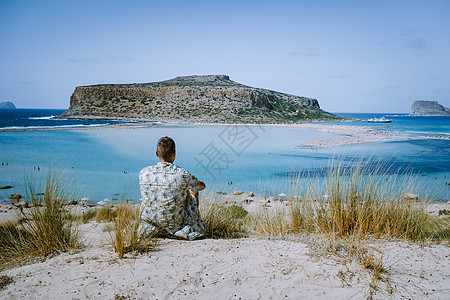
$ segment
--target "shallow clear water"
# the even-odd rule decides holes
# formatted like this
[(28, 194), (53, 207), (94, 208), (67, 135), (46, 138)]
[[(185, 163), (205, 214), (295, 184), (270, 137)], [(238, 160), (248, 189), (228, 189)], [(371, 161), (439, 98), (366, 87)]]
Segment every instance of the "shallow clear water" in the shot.
[[(369, 159), (375, 164), (385, 163), (387, 173), (396, 173), (400, 169), (418, 176), (417, 188), (422, 195), (429, 194), (442, 201), (450, 200), (450, 186), (444, 183), (450, 180), (450, 140), (428, 139), (361, 144), (326, 148), (314, 150), (300, 147), (310, 140), (339, 138), (338, 135), (284, 126), (269, 127), (249, 126), (175, 126), (169, 127), (155, 126), (150, 128), (129, 129), (69, 130), (0, 132), (0, 161), (4, 163), (0, 168), (0, 186), (13, 185), (14, 189), (0, 190), (0, 201), (7, 201), (8, 196), (14, 192), (24, 193), (26, 180), (37, 181), (44, 180), (50, 169), (64, 175), (78, 198), (89, 197), (94, 203), (105, 198), (139, 200), (138, 172), (144, 167), (156, 163), (155, 143), (162, 136), (169, 135), (177, 142), (177, 157), (175, 163), (187, 169), (206, 183), (209, 191), (230, 191), (234, 189), (270, 196), (283, 192), (288, 193), (299, 172), (322, 177), (333, 158), (337, 158), (345, 165), (350, 165), (359, 158)], [(304, 184), (311, 179), (302, 178), (299, 183)]]

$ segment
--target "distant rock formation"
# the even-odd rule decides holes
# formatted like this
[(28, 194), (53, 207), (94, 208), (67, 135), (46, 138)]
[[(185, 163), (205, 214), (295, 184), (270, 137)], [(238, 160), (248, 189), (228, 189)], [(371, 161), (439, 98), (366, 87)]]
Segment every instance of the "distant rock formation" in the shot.
[(0, 109), (16, 109), (16, 106), (11, 102), (0, 102)]
[(60, 118), (73, 118), (134, 119), (156, 121), (194, 122), (219, 123), (292, 123), (307, 120), (329, 120), (341, 118), (320, 109), (318, 101), (315, 99), (290, 95), (264, 89), (250, 87), (235, 82), (225, 75), (207, 75), (205, 76), (186, 76), (160, 82), (137, 84), (108, 84), (76, 87), (70, 101), (70, 108), (62, 114)]
[(445, 107), (441, 105), (436, 101), (428, 101), (420, 100), (414, 102), (411, 107), (410, 115), (421, 116), (450, 116), (450, 109)]

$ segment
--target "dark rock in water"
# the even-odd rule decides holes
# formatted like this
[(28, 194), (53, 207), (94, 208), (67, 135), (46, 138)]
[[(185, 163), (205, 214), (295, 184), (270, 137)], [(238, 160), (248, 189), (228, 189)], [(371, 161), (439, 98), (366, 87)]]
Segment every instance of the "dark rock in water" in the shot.
[(16, 109), (15, 105), (11, 102), (0, 102), (0, 109)]
[(8, 185), (6, 186), (1, 186), (0, 189), (10, 189), (14, 187)]
[(421, 101), (416, 101), (412, 104), (411, 108), (410, 115), (419, 116), (450, 116), (450, 109), (445, 107), (441, 105), (436, 101), (429, 101), (419, 100)]
[(10, 195), (9, 199), (19, 201), (22, 197), (22, 195), (15, 193), (14, 193)]
[(411, 193), (405, 193), (403, 196), (404, 199), (408, 201), (417, 201), (419, 199), (418, 195)]
[(71, 200), (67, 202), (67, 205), (77, 205), (77, 201), (75, 200)]

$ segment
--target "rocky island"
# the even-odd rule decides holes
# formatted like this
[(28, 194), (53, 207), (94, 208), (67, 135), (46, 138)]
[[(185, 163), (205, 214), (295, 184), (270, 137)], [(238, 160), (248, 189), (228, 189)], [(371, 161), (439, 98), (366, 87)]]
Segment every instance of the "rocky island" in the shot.
[(129, 84), (106, 84), (77, 87), (71, 97), (69, 109), (62, 114), (60, 118), (95, 119), (135, 119), (145, 121), (200, 122), (207, 123), (297, 123), (302, 121), (321, 120), (335, 120), (341, 118), (321, 109), (316, 99), (296, 96), (259, 88), (250, 87), (235, 82), (225, 75), (208, 75), (204, 76), (184, 76), (165, 81), (149, 83)]
[(441, 105), (436, 101), (428, 101), (420, 100), (414, 102), (411, 107), (410, 115), (417, 116), (450, 116), (450, 109), (445, 107)]
[(16, 106), (11, 102), (0, 102), (0, 109), (16, 109)]

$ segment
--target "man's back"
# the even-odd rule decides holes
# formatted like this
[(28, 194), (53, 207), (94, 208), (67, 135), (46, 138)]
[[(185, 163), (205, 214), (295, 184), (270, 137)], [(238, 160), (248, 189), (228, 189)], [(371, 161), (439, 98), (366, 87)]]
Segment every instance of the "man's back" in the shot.
[(140, 210), (141, 214), (141, 229), (150, 234), (156, 231), (184, 238), (191, 239), (202, 236), (205, 229), (196, 204), (197, 200), (191, 196), (190, 190), (195, 194), (199, 189), (199, 182), (197, 178), (189, 173), (188, 171), (169, 162), (160, 162), (156, 165), (147, 167), (140, 171), (139, 178), (141, 189), (142, 202)]

